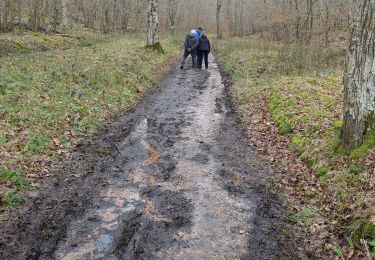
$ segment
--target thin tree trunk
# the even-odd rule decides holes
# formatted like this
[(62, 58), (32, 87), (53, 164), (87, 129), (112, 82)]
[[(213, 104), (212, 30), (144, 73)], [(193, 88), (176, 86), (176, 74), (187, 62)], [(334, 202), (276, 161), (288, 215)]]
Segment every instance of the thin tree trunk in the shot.
[(61, 26), (62, 25), (64, 29), (66, 28), (68, 24), (68, 20), (67, 9), (68, 1), (66, 0), (61, 0), (61, 12), (62, 18), (62, 22)]
[(220, 17), (222, 2), (222, 0), (217, 0), (216, 17), (216, 28), (217, 38), (221, 39), (220, 38), (222, 37), (220, 23)]
[(9, 0), (5, 0), (4, 6), (3, 17), (3, 27), (5, 31), (6, 29), (6, 32), (9, 28), (9, 10), (10, 4)]
[(158, 27), (159, 23), (158, 18), (158, 0), (149, 0), (148, 15), (148, 29), (147, 46), (153, 46), (159, 44)]
[(173, 35), (175, 34), (175, 26), (176, 22), (177, 14), (180, 8), (181, 0), (169, 0), (164, 4), (166, 4), (166, 8), (168, 15), (169, 28), (169, 32)]

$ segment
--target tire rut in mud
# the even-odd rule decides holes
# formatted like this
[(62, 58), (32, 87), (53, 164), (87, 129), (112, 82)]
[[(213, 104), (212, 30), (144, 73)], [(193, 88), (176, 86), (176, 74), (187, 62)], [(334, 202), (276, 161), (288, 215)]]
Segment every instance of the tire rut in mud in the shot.
[(210, 56), (211, 68), (206, 71), (172, 69), (161, 83), (161, 87), (149, 95), (131, 112), (122, 116), (91, 141), (77, 150), (69, 161), (61, 165), (57, 172), (64, 175), (78, 174), (79, 178), (57, 177), (56, 186), (50, 188), (20, 213), (21, 218), (9, 223), (1, 233), (9, 235), (0, 241), (1, 256), (17, 259), (29, 258), (50, 259), (201, 259), (294, 259), (303, 257), (295, 255), (296, 247), (293, 241), (280, 235), (283, 224), (283, 210), (278, 200), (267, 193), (271, 186), (272, 169), (246, 146), (246, 138), (235, 126), (237, 122), (228, 100), (219, 70), (213, 56)]

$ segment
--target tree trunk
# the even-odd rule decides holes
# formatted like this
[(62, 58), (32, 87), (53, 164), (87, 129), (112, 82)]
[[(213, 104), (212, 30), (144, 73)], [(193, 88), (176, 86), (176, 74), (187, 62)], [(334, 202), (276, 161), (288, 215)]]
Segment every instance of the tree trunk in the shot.
[(32, 3), (31, 19), (32, 25), (32, 30), (34, 31), (38, 31), (40, 28), (42, 7), (41, 4), (41, 0), (33, 0)]
[(64, 30), (66, 28), (68, 24), (68, 20), (67, 9), (68, 1), (66, 0), (61, 0), (61, 8), (62, 24), (61, 24)]
[(217, 0), (216, 17), (216, 28), (217, 38), (221, 39), (220, 38), (222, 37), (220, 25), (220, 17), (222, 2), (222, 0)]
[(168, 15), (169, 25), (169, 30), (170, 34), (174, 35), (175, 34), (177, 13), (178, 13), (180, 8), (181, 2), (181, 0), (168, 0), (166, 3), (167, 6), (166, 7)]
[(9, 0), (5, 0), (3, 14), (3, 27), (6, 32), (9, 28), (9, 24), (7, 23), (9, 23), (8, 18), (9, 20), (9, 10), (10, 4)]
[(375, 94), (375, 41), (375, 21), (374, 17), (375, 5), (375, 0), (355, 0), (353, 4), (352, 14), (350, 22), (350, 38), (347, 65), (346, 72), (344, 78), (345, 91), (344, 104), (344, 125), (342, 130), (343, 142), (344, 148), (349, 150), (358, 147), (363, 143), (366, 133), (373, 130), (374, 124)]
[(59, 23), (59, 11), (58, 4), (57, 0), (54, 0), (53, 5), (53, 13), (52, 28), (54, 32), (57, 32), (58, 27)]
[(148, 29), (147, 46), (153, 46), (159, 43), (158, 28), (159, 23), (158, 18), (158, 0), (149, 0), (148, 15)]

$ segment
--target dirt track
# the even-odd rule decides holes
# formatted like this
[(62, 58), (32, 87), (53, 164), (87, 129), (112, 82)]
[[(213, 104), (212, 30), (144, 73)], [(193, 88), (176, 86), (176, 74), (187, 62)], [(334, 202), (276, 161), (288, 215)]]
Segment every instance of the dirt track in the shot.
[(0, 250), (0, 259), (19, 259), (26, 258), (49, 259), (299, 259), (294, 243), (281, 235), (285, 227), (283, 211), (277, 199), (272, 196), (271, 178), (274, 174), (271, 167), (247, 146), (245, 137), (237, 127), (237, 120), (229, 104), (225, 87), (214, 57), (210, 56), (210, 69), (206, 71), (172, 69), (154, 92), (149, 94), (133, 111), (120, 117), (103, 132), (76, 150), (70, 159), (55, 170), (61, 174), (56, 181), (45, 184), (48, 188), (22, 211), (16, 220), (13, 215), (1, 231)]

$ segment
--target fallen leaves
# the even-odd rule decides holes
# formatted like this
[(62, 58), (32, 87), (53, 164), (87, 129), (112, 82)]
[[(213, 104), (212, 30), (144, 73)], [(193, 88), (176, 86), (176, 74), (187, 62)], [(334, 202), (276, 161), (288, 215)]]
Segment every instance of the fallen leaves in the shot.
[[(273, 54), (278, 52), (276, 43), (266, 52), (251, 41), (245, 42), (236, 39), (232, 39), (219, 47), (219, 60), (231, 70), (233, 83), (231, 93), (242, 122), (246, 126), (250, 143), (254, 149), (265, 156), (270, 161), (277, 165), (280, 173), (276, 185), (279, 190), (287, 194), (294, 213), (301, 212), (307, 205), (316, 207), (322, 214), (321, 220), (317, 220), (310, 225), (297, 221), (301, 228), (309, 230), (308, 240), (312, 250), (322, 257), (321, 250), (338, 255), (346, 253), (348, 257), (358, 257), (361, 252), (348, 246), (343, 236), (351, 237), (347, 227), (357, 218), (364, 218), (373, 223), (374, 219), (373, 215), (369, 210), (375, 206), (369, 202), (375, 197), (374, 189), (375, 180), (368, 176), (375, 176), (375, 149), (370, 149), (365, 156), (354, 162), (349, 160), (348, 156), (337, 151), (339, 144), (338, 137), (341, 126), (343, 90), (340, 71), (315, 74), (308, 72), (294, 73), (293, 68), (285, 76), (280, 66), (284, 66), (286, 61), (275, 60)], [(278, 129), (275, 125), (279, 122), (291, 122), (293, 134), (280, 135), (278, 131), (290, 129)], [(267, 62), (267, 73), (258, 76), (256, 68)]]

